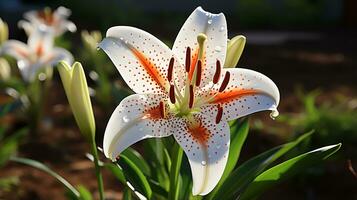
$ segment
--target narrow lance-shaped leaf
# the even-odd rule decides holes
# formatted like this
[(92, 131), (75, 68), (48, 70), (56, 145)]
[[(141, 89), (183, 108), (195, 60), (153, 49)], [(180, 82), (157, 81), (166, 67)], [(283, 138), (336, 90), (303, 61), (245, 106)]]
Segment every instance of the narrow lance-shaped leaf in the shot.
[(282, 163), (267, 170), (254, 179), (254, 181), (249, 185), (240, 198), (240, 200), (246, 200), (253, 199), (257, 197), (269, 188), (294, 175), (305, 170), (307, 168), (323, 161), (336, 152), (341, 148), (341, 144), (332, 145), (323, 147), (309, 152), (293, 158)]
[(123, 169), (124, 174), (126, 178), (129, 182), (133, 186), (135, 191), (137, 191), (146, 197), (146, 198), (151, 199), (152, 194), (152, 190), (148, 181), (146, 177), (140, 169), (131, 161), (125, 156), (121, 155), (120, 159), (117, 161), (118, 163)]
[(267, 167), (276, 160), (296, 146), (305, 139), (309, 137), (312, 133), (312, 131), (301, 136), (294, 141), (271, 149), (258, 155), (247, 161), (240, 166), (230, 174), (230, 175), (211, 199), (215, 199), (219, 200), (223, 195), (228, 199), (234, 196), (241, 191), (258, 175)]
[(234, 168), (235, 167), (240, 155), (241, 150), (246, 139), (249, 131), (249, 120), (250, 119), (246, 118), (242, 120), (233, 121), (235, 122), (231, 125), (231, 143), (228, 158), (227, 164), (221, 179), (216, 187), (210, 194), (209, 198), (214, 196), (214, 194), (218, 191), (220, 187), (224, 182)]
[(13, 157), (9, 160), (16, 162), (31, 166), (47, 173), (56, 179), (64, 186), (74, 195), (79, 198), (80, 197), (80, 193), (66, 180), (58, 174), (45, 165), (37, 161), (30, 159), (17, 157)]

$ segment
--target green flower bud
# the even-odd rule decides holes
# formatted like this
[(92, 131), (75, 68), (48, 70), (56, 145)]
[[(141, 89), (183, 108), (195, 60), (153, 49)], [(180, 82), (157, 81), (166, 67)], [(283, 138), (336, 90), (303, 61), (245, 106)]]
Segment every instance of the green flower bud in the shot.
[(11, 69), (9, 64), (6, 59), (2, 58), (0, 58), (0, 79), (4, 81), (8, 80), (10, 78), (11, 74)]
[(237, 64), (241, 56), (245, 46), (246, 40), (245, 36), (239, 35), (233, 38), (228, 42), (227, 49), (226, 57), (224, 65), (225, 68), (234, 68)]
[(102, 35), (100, 31), (93, 31), (89, 32), (86, 30), (85, 30), (81, 32), (82, 43), (83, 42), (85, 46), (85, 47), (91, 49), (91, 50), (95, 50), (97, 49), (97, 45), (102, 39)]
[(0, 20), (0, 44), (4, 43), (3, 42), (8, 40), (8, 26), (6, 22), (2, 21), (1, 17)]
[(95, 122), (91, 103), (88, 88), (86, 79), (82, 65), (78, 62), (75, 62), (71, 68), (66, 62), (62, 61), (58, 64), (58, 68), (65, 91), (66, 95), (78, 126), (79, 126), (81, 132), (89, 141), (93, 141), (95, 137)]

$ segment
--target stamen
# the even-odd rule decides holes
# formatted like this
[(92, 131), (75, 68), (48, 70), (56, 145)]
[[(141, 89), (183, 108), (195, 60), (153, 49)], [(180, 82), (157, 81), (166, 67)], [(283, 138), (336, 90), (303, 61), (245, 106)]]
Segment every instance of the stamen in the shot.
[(167, 78), (170, 83), (172, 79), (173, 67), (174, 63), (174, 59), (173, 56), (170, 60), (168, 70)]
[(219, 103), (217, 106), (218, 112), (216, 116), (216, 124), (217, 124), (221, 121), (223, 113), (223, 109), (220, 105)]
[(197, 88), (199, 86), (201, 82), (202, 68), (202, 64), (201, 60), (198, 60), (197, 67), (197, 73), (196, 80), (196, 84)]
[(169, 96), (170, 100), (172, 104), (175, 104), (176, 101), (175, 96), (175, 92), (174, 85), (170, 85)]
[(160, 111), (161, 118), (165, 118), (165, 107), (163, 101), (160, 101), (159, 107)]
[(229, 82), (230, 76), (230, 74), (228, 70), (225, 75), (224, 79), (219, 89), (219, 92), (221, 92), (225, 90)]
[(216, 70), (214, 75), (213, 82), (215, 84), (217, 84), (220, 78), (221, 70), (221, 64), (219, 60), (217, 60), (216, 63)]
[(189, 71), (190, 73), (191, 58), (191, 51), (190, 47), (187, 47), (186, 53), (186, 57), (185, 64), (187, 74)]
[(194, 86), (190, 85), (189, 92), (190, 92), (189, 101), (189, 108), (192, 108), (193, 106), (194, 98), (193, 87)]

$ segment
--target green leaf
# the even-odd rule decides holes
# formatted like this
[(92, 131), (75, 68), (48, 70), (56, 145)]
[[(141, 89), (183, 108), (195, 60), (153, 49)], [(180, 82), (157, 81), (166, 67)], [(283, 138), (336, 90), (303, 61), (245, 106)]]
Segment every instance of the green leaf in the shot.
[(15, 153), (18, 147), (18, 144), (20, 140), (28, 131), (28, 129), (26, 128), (22, 128), (24, 129), (21, 129), (12, 135), (8, 137), (7, 137), (1, 141), (0, 142), (0, 167), (4, 165), (8, 160), (11, 156), (11, 155)]
[(132, 148), (128, 148), (122, 152), (121, 155), (124, 155), (129, 159), (136, 165), (140, 168), (145, 175), (150, 176), (151, 174), (150, 168), (148, 164), (147, 164), (145, 160), (141, 155), (141, 154)]
[(149, 180), (150, 184), (150, 185), (154, 193), (161, 196), (161, 197), (166, 198), (168, 195), (168, 191), (164, 188), (157, 182), (151, 179)]
[(302, 141), (307, 138), (313, 133), (311, 131), (299, 137), (299, 138), (294, 141), (285, 144), (271, 149), (256, 156), (244, 163), (232, 172), (215, 194), (213, 196), (211, 199), (221, 199), (222, 196), (224, 196), (228, 199), (231, 198), (244, 189), (249, 183), (253, 181), (256, 176), (257, 176), (265, 169), (276, 160), (296, 146)]
[(214, 195), (235, 167), (240, 155), (241, 150), (246, 139), (249, 131), (249, 120), (250, 119), (246, 118), (241, 121), (237, 120), (232, 124), (230, 129), (231, 137), (231, 141), (227, 163), (223, 174), (218, 184), (215, 189), (211, 192), (210, 196), (214, 196)]
[(126, 185), (127, 180), (126, 179), (124, 174), (121, 168), (118, 166), (112, 163), (105, 163), (104, 166), (106, 168), (110, 171), (111, 171), (111, 172), (122, 184)]
[(80, 198), (80, 193), (66, 180), (58, 174), (45, 165), (37, 161), (30, 159), (18, 157), (11, 157), (10, 160), (15, 162), (31, 166), (45, 172), (50, 175), (56, 179), (64, 186), (68, 189), (70, 193), (78, 198)]
[(253, 199), (257, 197), (269, 188), (294, 175), (304, 170), (309, 167), (319, 163), (323, 161), (336, 152), (340, 149), (342, 143), (323, 147), (309, 152), (293, 158), (288, 160), (265, 171), (255, 178), (253, 182), (249, 185), (240, 198), (240, 200), (246, 200)]
[(80, 194), (80, 200), (93, 200), (92, 194), (89, 191), (85, 186), (81, 185), (77, 187), (78, 191)]
[(173, 147), (171, 157), (172, 155), (172, 160), (170, 171), (170, 187), (168, 197), (168, 199), (173, 200), (177, 200), (179, 195), (179, 174), (181, 166), (183, 154), (183, 150), (176, 142)]
[(148, 181), (146, 177), (137, 165), (124, 155), (121, 155), (120, 159), (118, 160), (118, 164), (122, 167), (124, 174), (126, 178), (129, 182), (134, 187), (135, 191), (139, 192), (149, 199), (151, 199), (152, 191), (152, 190)]
[(123, 198), (121, 199), (126, 200), (132, 200), (132, 194), (131, 190), (127, 187), (126, 186), (123, 192)]

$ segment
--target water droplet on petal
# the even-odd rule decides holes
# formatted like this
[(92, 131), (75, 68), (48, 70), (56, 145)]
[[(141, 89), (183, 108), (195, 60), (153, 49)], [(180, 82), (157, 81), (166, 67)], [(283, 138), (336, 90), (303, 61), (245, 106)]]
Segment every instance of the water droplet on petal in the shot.
[(222, 25), (219, 30), (221, 32), (223, 32), (225, 29), (224, 25), (223, 27)]
[(124, 38), (122, 37), (120, 37), (120, 40), (124, 40)]
[(125, 40), (125, 44), (128, 44), (128, 42), (129, 41)]
[[(96, 48), (97, 51), (101, 49), (100, 48), (98, 45)], [(114, 42), (114, 44), (115, 44), (115, 43)]]
[(216, 148), (219, 149), (221, 148), (221, 145), (217, 145)]
[(201, 164), (203, 166), (207, 165), (206, 164), (206, 161), (202, 161)]
[(128, 116), (123, 116), (122, 120), (124, 120), (122, 121), (126, 123), (129, 122), (129, 120), (130, 120)]
[(271, 114), (270, 112), (270, 116), (274, 121), (277, 116), (278, 118), (279, 113), (278, 110), (272, 110)]
[(222, 51), (222, 47), (220, 46), (216, 46), (214, 50), (217, 52), (221, 52)]
[(206, 22), (209, 24), (212, 24), (212, 19), (210, 19)]

